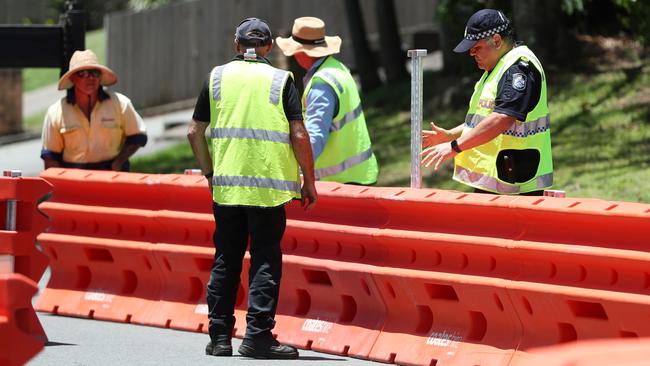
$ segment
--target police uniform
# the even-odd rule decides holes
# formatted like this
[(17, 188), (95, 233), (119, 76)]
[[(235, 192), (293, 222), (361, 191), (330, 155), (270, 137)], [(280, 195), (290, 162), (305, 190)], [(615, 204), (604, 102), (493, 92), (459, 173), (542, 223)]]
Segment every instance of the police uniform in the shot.
[[(466, 117), (462, 135), (467, 134), (493, 112), (507, 115), (515, 119), (514, 123), (499, 135), (488, 142), (465, 151), (460, 151), (454, 160), (454, 179), (464, 184), (474, 187), (477, 192), (487, 192), (503, 194), (524, 194), (539, 195), (553, 183), (553, 171), (550, 132), (550, 115), (548, 107), (546, 78), (541, 63), (532, 51), (524, 45), (517, 44), (503, 55), (492, 70), (485, 71), (475, 86)], [(510, 26), (509, 21), (499, 10), (483, 9), (474, 14), (468, 22), (464, 38), (454, 50), (456, 52), (466, 52), (480, 40), (508, 30)]]

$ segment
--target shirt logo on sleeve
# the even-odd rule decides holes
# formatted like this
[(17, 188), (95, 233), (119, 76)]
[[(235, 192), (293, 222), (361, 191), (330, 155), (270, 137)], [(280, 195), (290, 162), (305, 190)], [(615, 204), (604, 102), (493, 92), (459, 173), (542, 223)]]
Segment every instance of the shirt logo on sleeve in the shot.
[(521, 91), (525, 90), (526, 86), (526, 76), (523, 74), (519, 73), (515, 73), (513, 76), (512, 82), (512, 86), (515, 90), (520, 91)]

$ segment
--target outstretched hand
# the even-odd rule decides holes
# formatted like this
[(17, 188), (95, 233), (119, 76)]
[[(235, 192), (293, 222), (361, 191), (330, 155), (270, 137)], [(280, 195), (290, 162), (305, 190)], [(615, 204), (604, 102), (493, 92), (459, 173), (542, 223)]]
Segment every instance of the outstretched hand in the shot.
[(431, 131), (423, 130), (422, 133), (422, 145), (423, 149), (425, 149), (442, 143), (451, 141), (450, 133), (445, 129), (436, 126), (434, 122), (431, 122)]
[(421, 154), (423, 158), (421, 164), (427, 168), (433, 164), (435, 170), (438, 170), (442, 163), (451, 158), (455, 157), (458, 154), (451, 148), (451, 144), (446, 142), (424, 149)]

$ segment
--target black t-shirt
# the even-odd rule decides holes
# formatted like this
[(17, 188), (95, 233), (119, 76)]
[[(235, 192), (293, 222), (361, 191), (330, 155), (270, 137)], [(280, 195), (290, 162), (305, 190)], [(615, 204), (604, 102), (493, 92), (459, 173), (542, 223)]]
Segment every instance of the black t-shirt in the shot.
[[(295, 120), (303, 120), (302, 111), (302, 104), (292, 78), (288, 78), (283, 93), (283, 105), (286, 117), (288, 121)], [(210, 75), (209, 73), (203, 84), (196, 103), (193, 115), (194, 120), (201, 122), (209, 123), (210, 119), (210, 108), (209, 91)], [(242, 55), (237, 55), (234, 60), (245, 62)], [(261, 62), (270, 63), (265, 59), (258, 56), (258, 60)]]
[(539, 101), (542, 83), (541, 74), (531, 62), (525, 61), (520, 59), (506, 70), (498, 85), (494, 111), (500, 113), (513, 117), (521, 121), (525, 121), (527, 114), (532, 111)]

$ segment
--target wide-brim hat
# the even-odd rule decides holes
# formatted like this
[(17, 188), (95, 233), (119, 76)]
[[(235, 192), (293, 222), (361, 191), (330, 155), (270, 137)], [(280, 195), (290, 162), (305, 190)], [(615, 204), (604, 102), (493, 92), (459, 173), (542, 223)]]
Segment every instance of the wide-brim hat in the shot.
[(75, 51), (70, 60), (69, 69), (60, 79), (58, 85), (58, 89), (61, 90), (67, 89), (73, 86), (70, 76), (79, 71), (83, 70), (96, 69), (101, 71), (100, 85), (109, 86), (115, 84), (117, 81), (117, 75), (109, 68), (100, 64), (97, 57), (93, 51), (89, 50), (85, 50), (83, 51)]
[(333, 54), (339, 53), (342, 41), (340, 37), (336, 36), (326, 36), (325, 28), (325, 24), (321, 19), (313, 17), (301, 17), (294, 20), (291, 38), (276, 37), (276, 43), (286, 56), (291, 56), (297, 53), (302, 52), (312, 57), (321, 57)]

